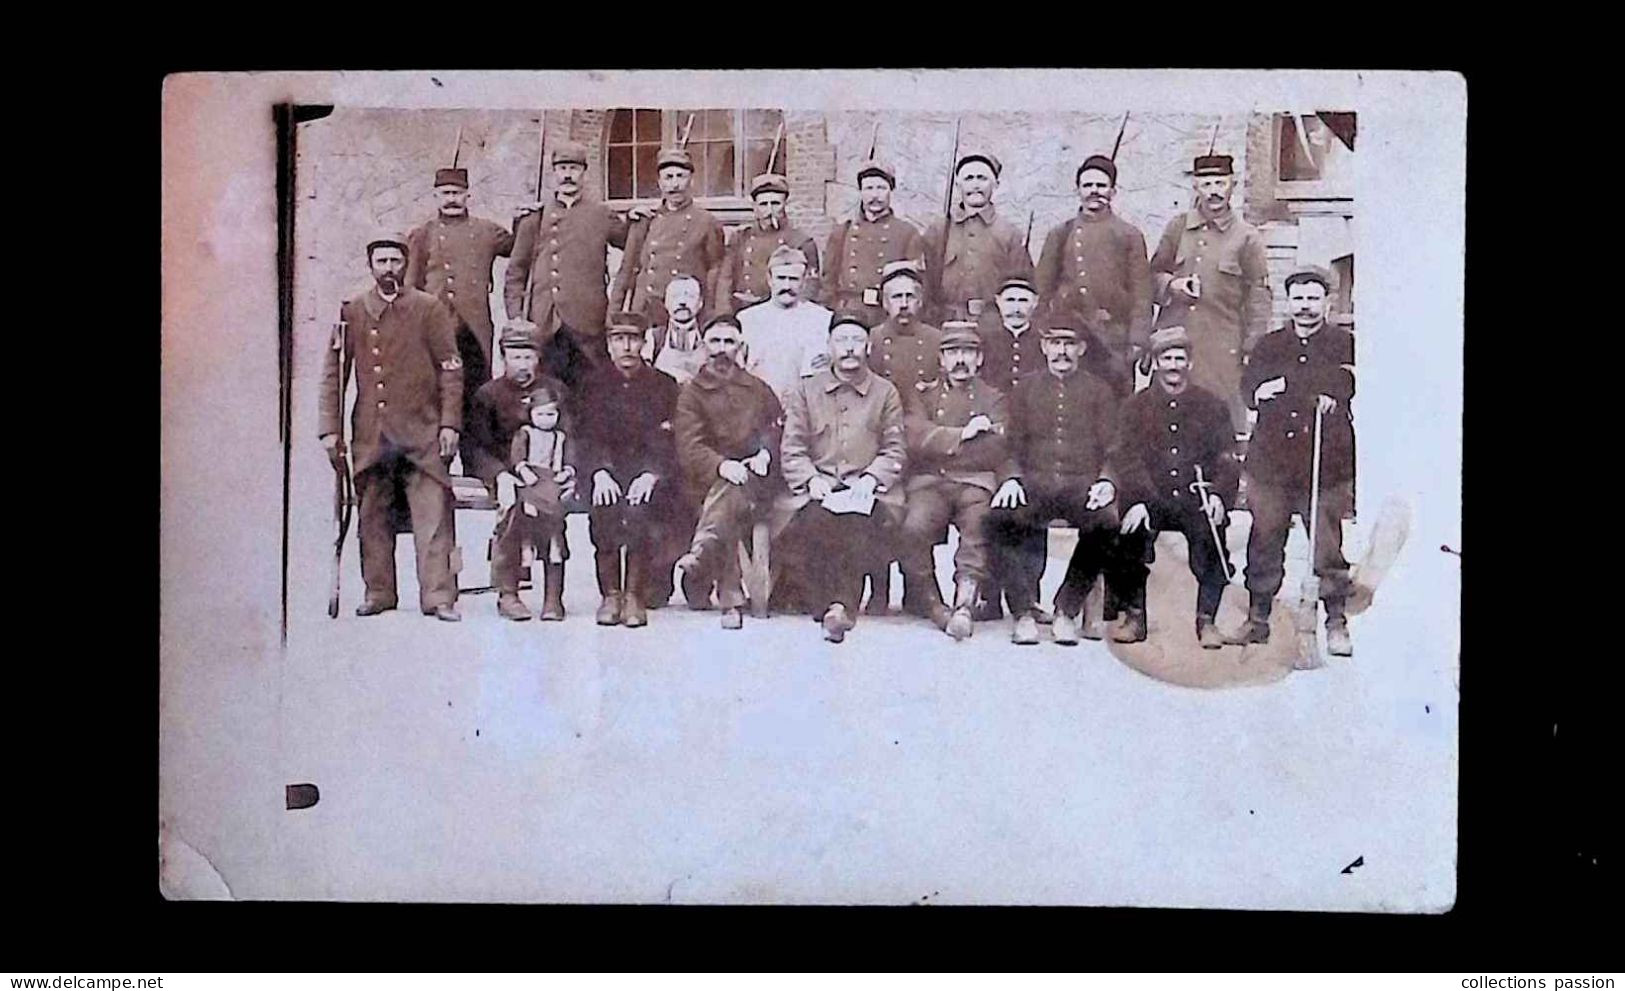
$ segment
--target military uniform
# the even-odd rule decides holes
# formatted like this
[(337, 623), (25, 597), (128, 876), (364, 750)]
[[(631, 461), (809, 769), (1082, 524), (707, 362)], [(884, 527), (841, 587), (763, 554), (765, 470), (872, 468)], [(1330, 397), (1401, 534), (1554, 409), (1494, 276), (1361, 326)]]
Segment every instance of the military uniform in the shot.
[[(510, 255), (515, 243), (513, 232), (492, 221), (465, 214), (458, 217), (437, 216), (408, 233), (406, 285), (429, 293), (444, 301), (458, 319), (457, 343), (464, 374), (463, 401), (470, 402), (477, 389), (491, 378), (494, 330), (490, 307), (493, 260)], [(466, 169), (441, 169), (436, 172), (436, 186), (451, 184), (468, 188)], [(462, 447), (465, 470), (471, 450), (466, 443)]]
[[(624, 600), (629, 611), (640, 611), (650, 589), (652, 560), (681, 496), (682, 482), (675, 449), (673, 427), (678, 386), (671, 377), (641, 362), (629, 375), (609, 363), (588, 373), (575, 406), (579, 425), (579, 485), (584, 498), (590, 498), (595, 473), (603, 469), (619, 484), (624, 495), (614, 504), (589, 508), (589, 535), (594, 544), (599, 588), (606, 600)], [(647, 472), (659, 479), (648, 501), (638, 506), (629, 505), (625, 493), (634, 479)], [(648, 329), (647, 321), (635, 314), (623, 314), (612, 319), (608, 334), (631, 334), (642, 340)], [(626, 548), (624, 579), (620, 550)]]
[[(919, 383), (905, 393), (905, 421), (910, 473), (906, 481), (907, 507), (901, 535), (901, 569), (912, 585), (918, 582), (930, 604), (941, 607), (934, 571), (933, 548), (951, 521), (960, 533), (954, 560), (954, 606), (969, 609), (974, 603), (979, 586), (990, 577), (985, 526), (991, 500), (1008, 459), (1002, 434), (1009, 419), (1005, 397), (978, 377), (957, 385), (944, 373), (938, 379)], [(980, 347), (974, 324), (953, 322), (943, 332), (941, 347)], [(986, 416), (996, 428), (964, 441), (961, 430), (977, 415)]]
[[(1227, 207), (1223, 213), (1211, 218), (1194, 208), (1177, 216), (1167, 225), (1149, 265), (1152, 272), (1162, 274), (1164, 286), (1169, 279), (1199, 275), (1200, 299), (1192, 300), (1166, 288), (1155, 323), (1158, 328), (1185, 326), (1192, 340), (1191, 381), (1223, 398), (1229, 406), (1235, 433), (1246, 432), (1246, 405), (1240, 389), (1244, 357), (1267, 328), (1271, 305), (1264, 239), (1260, 232)], [(1230, 174), (1229, 156), (1205, 156), (1197, 161), (1197, 174)]]
[[(1319, 576), (1329, 622), (1343, 616), (1343, 604), (1349, 592), (1348, 564), (1342, 553), (1342, 520), (1353, 508), (1354, 444), (1351, 403), (1355, 388), (1353, 336), (1345, 329), (1328, 324), (1306, 337), (1300, 337), (1290, 324), (1264, 336), (1253, 350), (1242, 387), (1245, 397), (1260, 413), (1245, 465), (1248, 478), (1248, 507), (1253, 517), (1247, 552), (1246, 584), (1252, 601), (1268, 618), (1267, 606), (1280, 587), (1283, 576), (1284, 551), (1292, 513), (1308, 519), (1317, 396), (1326, 394), (1338, 403), (1322, 420), (1321, 470), (1314, 570)], [(1254, 396), (1260, 384), (1280, 376), (1286, 379), (1286, 391), (1261, 403)]]
[[(684, 386), (678, 396), (675, 421), (678, 453), (692, 498), (701, 504), (690, 551), (707, 566), (715, 564), (719, 605), (724, 609), (739, 608), (744, 603), (738, 557), (734, 550), (752, 519), (771, 512), (774, 498), (785, 488), (778, 460), (784, 416), (782, 407), (771, 386), (732, 363), (720, 374), (708, 363)], [(718, 470), (725, 460), (746, 460), (764, 449), (770, 453), (767, 475), (749, 474), (745, 483), (738, 486), (719, 477)]]
[(904, 394), (920, 382), (935, 380), (939, 373), (938, 357), (942, 331), (916, 319), (905, 325), (889, 319), (871, 330), (870, 368), (890, 381)]
[[(368, 603), (393, 607), (397, 601), (395, 573), (395, 532), (392, 522), (397, 481), (402, 484), (411, 515), (422, 609), (427, 613), (456, 603), (457, 587), (453, 566), (455, 524), (448, 466), (438, 451), (440, 429), (462, 430), (463, 369), (456, 345), (455, 321), (449, 309), (428, 294), (403, 286), (393, 301), (386, 301), (375, 287), (341, 306), (341, 332), (324, 355), (318, 436), (338, 435), (342, 428), (340, 353), (353, 360), (357, 390), (349, 443), (355, 484), (362, 569)], [(406, 248), (405, 238), (390, 235), (373, 240)]]
[[(758, 221), (738, 231), (727, 246), (713, 302), (716, 310), (737, 310), (769, 299), (771, 294), (768, 261), (776, 248), (786, 246), (800, 250), (807, 261), (801, 295), (810, 301), (820, 298), (819, 253), (813, 239), (791, 225), (786, 216), (780, 228), (765, 227)], [(762, 175), (752, 182), (751, 195), (772, 191), (788, 194), (788, 185), (780, 175)]]
[[(828, 237), (825, 254), (826, 272), (822, 302), (835, 312), (859, 316), (871, 328), (888, 319), (879, 286), (886, 265), (908, 259), (922, 264), (925, 257), (925, 244), (919, 229), (887, 208), (878, 218), (870, 220), (860, 208), (856, 215), (835, 227)], [(867, 162), (858, 172), (859, 183), (867, 175), (881, 175), (895, 188), (895, 174), (890, 167), (877, 162)]]
[[(1149, 515), (1149, 526), (1122, 537), (1125, 566), (1134, 579), (1127, 605), (1143, 610), (1148, 565), (1154, 558), (1153, 548), (1157, 532), (1176, 529), (1186, 537), (1189, 566), (1198, 583), (1196, 610), (1199, 626), (1212, 623), (1227, 582), (1224, 541), (1227, 519), (1214, 524), (1220, 541), (1216, 544), (1205, 512), (1206, 494), (1217, 495), (1227, 508), (1234, 505), (1239, 477), (1227, 405), (1209, 391), (1190, 384), (1174, 395), (1158, 382), (1123, 402), (1120, 438), (1111, 460), (1116, 469), (1119, 487), (1118, 504), (1122, 511), (1143, 503)], [(1189, 349), (1188, 337), (1177, 332), (1154, 343), (1154, 354), (1175, 346)], [(1205, 493), (1197, 484), (1196, 469), (1200, 466), (1206, 486)]]
[[(608, 303), (607, 257), (609, 248), (626, 248), (629, 230), (627, 220), (603, 204), (581, 196), (569, 203), (555, 194), (540, 211), (523, 218), (518, 226), (513, 255), (504, 279), (505, 310), (510, 317), (525, 316), (539, 327), (545, 339), (565, 327), (576, 350), (588, 361), (599, 364), (605, 359), (603, 335)], [(554, 151), (552, 162), (586, 165), (586, 149), (572, 142)]]
[(997, 214), (995, 206), (991, 203), (974, 212), (957, 205), (952, 210), (953, 221), (948, 236), (946, 255), (942, 254), (943, 221), (938, 220), (924, 233), (928, 273), (937, 273), (930, 277), (932, 312), (940, 319), (950, 314), (967, 314), (974, 320), (987, 308), (994, 307), (993, 299), (1003, 278), (1012, 273), (1032, 274), (1032, 261), (1024, 242), (1023, 232)]
[(1035, 312), (1028, 326), (1019, 333), (1013, 333), (1005, 326), (1002, 316), (996, 307), (987, 307), (977, 321), (984, 359), (980, 375), (982, 379), (1008, 396), (1020, 379), (1028, 375), (1046, 370), (1046, 360), (1042, 350), (1042, 329), (1045, 321)]
[[(474, 455), (469, 464), (472, 473), (482, 481), (496, 498), (499, 475), (512, 470), (512, 443), (522, 427), (529, 423), (532, 394), (543, 389), (561, 404), (560, 432), (568, 436), (573, 429), (568, 392), (560, 381), (540, 373), (524, 385), (507, 375), (485, 384), (474, 397), (466, 427)], [(544, 585), (550, 593), (555, 586), (562, 588), (564, 562), (570, 557), (562, 526), (555, 533), (537, 534), (535, 526), (517, 525), (520, 508), (516, 503), (498, 523), (492, 546), (492, 580), (499, 592), (517, 595), (523, 569), (523, 544), (529, 537), (550, 573), (545, 575)], [(524, 344), (504, 339), (504, 350)], [(549, 610), (544, 610), (544, 618), (552, 618)]]
[[(1010, 397), (1006, 443), (1010, 455), (1004, 477), (1020, 481), (1028, 502), (1014, 508), (993, 508), (987, 522), (995, 570), (1014, 614), (1031, 611), (1047, 556), (1047, 523), (1060, 517), (1079, 529), (1079, 538), (1055, 602), (1057, 612), (1076, 616), (1097, 575), (1105, 571), (1109, 590), (1122, 584), (1115, 568), (1117, 508), (1114, 502), (1093, 510), (1087, 508), (1087, 492), (1097, 480), (1112, 481), (1106, 461), (1117, 431), (1118, 403), (1108, 384), (1080, 368), (1064, 378), (1046, 370), (1020, 379)], [(1044, 330), (1047, 337), (1078, 336), (1072, 328), (1051, 327)]]
[[(725, 235), (719, 220), (695, 203), (691, 195), (685, 194), (674, 201), (664, 201), (654, 216), (632, 225), (623, 259), (610, 293), (610, 304), (628, 311), (640, 312), (656, 323), (664, 321), (663, 304), (666, 285), (677, 274), (688, 274), (700, 279), (705, 298), (716, 307), (719, 270), (725, 254)], [(679, 163), (693, 171), (692, 160), (685, 150), (669, 149), (660, 152), (658, 168)]]
[[(1045, 239), (1036, 273), (1037, 289), (1050, 310), (1070, 313), (1087, 322), (1104, 347), (1112, 352), (1115, 366), (1131, 377), (1132, 350), (1146, 347), (1152, 319), (1152, 287), (1145, 239), (1137, 228), (1116, 216), (1109, 207), (1097, 217), (1080, 209), (1077, 215), (1051, 230)], [(1091, 160), (1085, 163), (1090, 168), (1105, 168)], [(1115, 182), (1115, 166), (1108, 171)]]

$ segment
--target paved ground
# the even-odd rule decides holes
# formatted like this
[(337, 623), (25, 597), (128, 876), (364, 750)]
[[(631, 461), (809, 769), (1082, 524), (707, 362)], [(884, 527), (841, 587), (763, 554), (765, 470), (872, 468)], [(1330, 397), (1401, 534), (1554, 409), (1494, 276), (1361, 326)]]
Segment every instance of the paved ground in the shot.
[[(574, 520), (566, 623), (501, 622), (490, 595), (464, 597), (464, 623), (442, 624), (409, 610), (359, 620), (353, 544), (346, 557), (344, 614), (328, 621), (320, 546), (297, 557), (288, 644), (284, 657), (243, 670), (186, 653), (165, 671), (203, 718), (166, 731), (169, 830), (239, 898), (736, 902), (969, 902), (1440, 909), (1453, 899), (1455, 706), (1451, 671), (1412, 664), (1402, 632), (1418, 620), (1400, 605), (1407, 584), (1448, 580), (1452, 567), (1396, 568), (1373, 610), (1354, 621), (1357, 658), (1297, 675), (1231, 648), (1200, 664), (1124, 664), (1102, 645), (1014, 647), (1001, 623), (958, 645), (913, 618), (864, 619), (843, 646), (825, 644), (811, 619), (778, 618), (724, 633), (715, 614), (663, 609), (643, 631), (595, 627), (584, 527)], [(1189, 602), (1193, 587), (1170, 541), (1156, 570), (1154, 597)], [(301, 812), (281, 808), (283, 784), (315, 782), (322, 800)], [(409, 540), (399, 545), (402, 604), (414, 602)], [(1188, 623), (1188, 605), (1153, 616), (1153, 625)], [(464, 546), (483, 547), (483, 535), (465, 515)], [(485, 565), (472, 551), (465, 585), (483, 578)], [(1051, 595), (1060, 570), (1053, 561), (1044, 588)]]

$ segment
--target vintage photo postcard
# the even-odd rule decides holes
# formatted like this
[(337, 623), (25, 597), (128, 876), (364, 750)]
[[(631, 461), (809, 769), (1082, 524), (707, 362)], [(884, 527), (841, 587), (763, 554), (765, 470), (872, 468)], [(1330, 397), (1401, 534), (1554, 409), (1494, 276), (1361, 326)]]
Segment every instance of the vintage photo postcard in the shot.
[(171, 899), (565, 903), (1082, 905), (1414, 913), (1447, 912), (1456, 894), (1466, 83), (1442, 72), (941, 70), (282, 73), (172, 75), (163, 88), (160, 890)]

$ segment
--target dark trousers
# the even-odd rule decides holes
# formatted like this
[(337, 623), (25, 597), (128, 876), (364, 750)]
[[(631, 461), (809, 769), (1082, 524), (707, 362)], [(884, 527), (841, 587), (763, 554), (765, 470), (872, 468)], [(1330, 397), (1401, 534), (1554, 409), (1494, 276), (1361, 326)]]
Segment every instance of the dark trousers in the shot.
[(715, 580), (719, 607), (726, 609), (743, 607), (745, 600), (739, 564), (738, 547), (755, 521), (768, 513), (782, 481), (771, 477), (765, 479), (752, 475), (744, 485), (736, 485), (720, 479), (713, 484), (703, 500), (693, 532), (691, 547), (701, 558), (705, 576), (698, 584), (706, 586)]
[(580, 381), (594, 368), (609, 363), (603, 335), (584, 335), (562, 323), (555, 333), (548, 337), (539, 352), (539, 366), (542, 371), (558, 380), (574, 394)]
[[(644, 600), (648, 589), (652, 551), (664, 534), (666, 507), (658, 490), (650, 501), (638, 506), (630, 506), (624, 496), (615, 504), (608, 506), (593, 506), (588, 510), (590, 539), (594, 546), (599, 590), (604, 596), (623, 591), (634, 593)], [(623, 576), (620, 551), (626, 549), (625, 571)], [(617, 479), (624, 489), (631, 479)]]
[(529, 516), (523, 513), (523, 505), (514, 505), (500, 520), (493, 540), (492, 555), (492, 581), (500, 593), (517, 593), (523, 572), (523, 547), (527, 541), (533, 546), (537, 558), (553, 563), (561, 563), (569, 559), (562, 512), (551, 516)]
[[(465, 425), (472, 422), (473, 398), (478, 389), (490, 380), (490, 356), (472, 330), (459, 318), (457, 322), (456, 343), (463, 370), (463, 421)], [(477, 443), (466, 429), (459, 434), (459, 449), (463, 474), (471, 474)]]
[(1061, 518), (1079, 530), (1078, 541), (1055, 599), (1057, 613), (1077, 615), (1095, 579), (1104, 574), (1109, 594), (1118, 594), (1129, 585), (1121, 563), (1117, 530), (1118, 518), (1115, 504), (1091, 511), (1086, 509), (1087, 491), (1094, 479), (1080, 479), (1076, 484), (1050, 489), (1026, 486), (1027, 504), (1013, 509), (995, 508), (988, 513), (987, 532), (995, 570), (1013, 614), (1019, 615), (1036, 607), (1035, 593), (1047, 562), (1048, 521)]
[[(1155, 559), (1154, 545), (1157, 534), (1163, 531), (1179, 531), (1187, 541), (1189, 567), (1198, 584), (1196, 615), (1211, 619), (1216, 615), (1226, 583), (1222, 545), (1216, 545), (1205, 515), (1193, 502), (1189, 504), (1174, 504), (1166, 502), (1150, 502), (1146, 504), (1150, 519), (1149, 527), (1120, 537), (1125, 581), (1129, 583), (1125, 590), (1135, 596), (1131, 604), (1143, 608), (1146, 582), (1150, 565)], [(1220, 542), (1226, 538), (1227, 521), (1216, 524)]]
[(908, 490), (906, 514), (901, 528), (899, 563), (904, 574), (915, 580), (915, 575), (935, 583), (934, 545), (945, 538), (947, 526), (951, 522), (959, 529), (959, 542), (954, 558), (954, 580), (956, 588), (961, 580), (985, 581), (989, 575), (988, 542), (985, 525), (992, 493), (979, 486), (938, 478)]
[(893, 551), (896, 523), (887, 507), (877, 503), (871, 515), (831, 513), (818, 503), (810, 502), (797, 511), (785, 528), (781, 540), (799, 564), (806, 601), (815, 616), (821, 616), (831, 604), (840, 603), (854, 617), (862, 596), (864, 575), (889, 560)]
[[(1252, 528), (1248, 539), (1245, 585), (1252, 595), (1270, 599), (1279, 591), (1283, 580), (1285, 549), (1293, 513), (1306, 520), (1309, 515), (1310, 498), (1307, 484), (1301, 488), (1275, 485), (1248, 478), (1248, 505), (1252, 515)], [(1349, 566), (1342, 552), (1342, 519), (1352, 507), (1353, 481), (1323, 486), (1316, 521), (1316, 558), (1313, 571), (1321, 580), (1321, 595), (1329, 616), (1340, 616), (1350, 588)]]
[(451, 561), (455, 546), (455, 515), (451, 489), (423, 471), (399, 451), (387, 453), (382, 461), (354, 476), (362, 572), (368, 601), (392, 604), (398, 603), (395, 567), (395, 525), (397, 486), (404, 495), (410, 513), (420, 594), (420, 607), (426, 611), (456, 602), (458, 588)]

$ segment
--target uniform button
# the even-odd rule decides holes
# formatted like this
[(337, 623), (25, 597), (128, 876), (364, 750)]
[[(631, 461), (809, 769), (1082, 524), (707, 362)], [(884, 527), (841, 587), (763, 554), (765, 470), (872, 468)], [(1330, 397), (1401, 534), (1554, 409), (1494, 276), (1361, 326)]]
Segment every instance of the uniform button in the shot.
[(1290, 439), (1296, 437), (1295, 431), (1288, 431), (1285, 436)]
[(1170, 470), (1169, 473), (1171, 477), (1177, 477), (1179, 471), (1175, 470)]
[(1201, 260), (1201, 256), (1196, 256), (1195, 261), (1199, 263), (1202, 259)]
[(1180, 496), (1180, 492), (1177, 488), (1171, 490), (1171, 495), (1177, 498)]
[(1298, 411), (1291, 411), (1289, 415), (1292, 418), (1298, 418)]
[(373, 368), (374, 372), (380, 372), (381, 374), (382, 369), (382, 365), (374, 365)]
[(1170, 449), (1170, 453), (1176, 455), (1180, 452), (1177, 447), (1173, 447)]
[(373, 354), (376, 355), (380, 353), (378, 348), (375, 347), (371, 349)]
[(381, 400), (377, 402), (377, 408), (381, 409), (385, 408), (385, 402)]
[(376, 388), (381, 389), (385, 388), (385, 383), (381, 381), (376, 384)]
[(1178, 428), (1178, 424), (1170, 424), (1169, 430), (1173, 432), (1177, 432)]
[(1169, 403), (1169, 408), (1177, 408), (1177, 401), (1171, 399)]
[(1307, 361), (1307, 356), (1301, 353), (1298, 357), (1298, 362), (1303, 363)]

